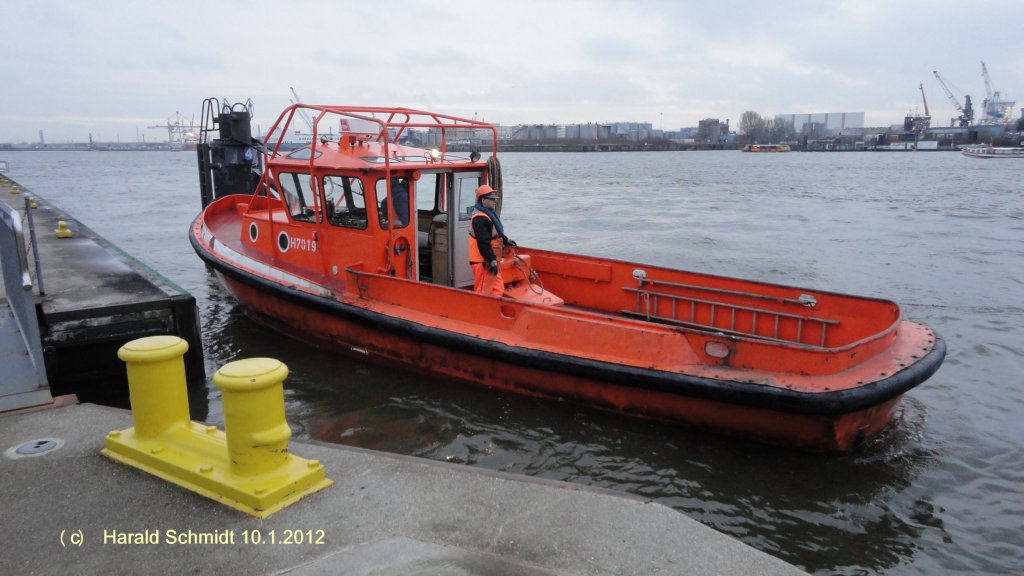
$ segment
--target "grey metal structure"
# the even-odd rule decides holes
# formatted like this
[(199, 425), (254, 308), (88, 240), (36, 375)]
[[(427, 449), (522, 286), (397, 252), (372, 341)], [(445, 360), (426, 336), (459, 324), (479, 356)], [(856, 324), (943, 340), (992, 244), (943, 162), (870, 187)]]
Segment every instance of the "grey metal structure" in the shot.
[(21, 221), (18, 211), (0, 202), (0, 263), (2, 267), (5, 299), (0, 300), (0, 394), (0, 412), (51, 403), (53, 401), (48, 384), (36, 311), (32, 280), (30, 276)]

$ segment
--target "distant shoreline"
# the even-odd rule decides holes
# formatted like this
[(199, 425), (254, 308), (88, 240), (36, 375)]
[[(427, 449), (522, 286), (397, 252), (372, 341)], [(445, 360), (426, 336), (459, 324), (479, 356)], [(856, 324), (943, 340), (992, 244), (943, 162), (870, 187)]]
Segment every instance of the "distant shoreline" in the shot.
[[(499, 142), (498, 149), (502, 153), (521, 152), (578, 153), (595, 152), (647, 152), (670, 151), (739, 151), (742, 146), (738, 144), (682, 143), (670, 142), (648, 143), (628, 142), (630, 143), (608, 142), (580, 143)], [(152, 144), (95, 143), (91, 146), (87, 144), (63, 144), (39, 146), (14, 145), (9, 143), (0, 143), (0, 153), (5, 152), (125, 152), (129, 151), (192, 152), (196, 149), (191, 146), (172, 146), (166, 143)], [(957, 147), (940, 147), (916, 150), (910, 149), (892, 149), (885, 147), (869, 147), (829, 149), (815, 148), (804, 149), (796, 146), (791, 146), (793, 152), (936, 152), (958, 152)], [(487, 148), (491, 145), (475, 147), (458, 144), (447, 147), (448, 152), (468, 152)]]

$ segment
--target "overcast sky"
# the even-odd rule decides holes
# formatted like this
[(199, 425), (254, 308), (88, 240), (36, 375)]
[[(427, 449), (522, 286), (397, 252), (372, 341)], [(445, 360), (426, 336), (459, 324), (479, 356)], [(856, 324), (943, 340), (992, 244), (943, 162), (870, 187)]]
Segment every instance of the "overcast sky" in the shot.
[(7, 0), (0, 11), (0, 142), (37, 141), (41, 129), (49, 142), (97, 140), (166, 140), (166, 131), (146, 128), (180, 115), (197, 120), (204, 97), (254, 101), (257, 120), (265, 130), (289, 102), (291, 86), (308, 103), (413, 107), (505, 124), (640, 121), (669, 130), (692, 126), (704, 118), (730, 119), (735, 129), (742, 113), (864, 112), (868, 127), (901, 123), (906, 112), (924, 110), (918, 85), (923, 82), (934, 125), (945, 125), (956, 113), (931, 71), (938, 70), (958, 95), (970, 94), (979, 109), (986, 93), (980, 63), (986, 62), (995, 90), (1024, 107), (1024, 3), (963, 0), (748, 1), (710, 0), (688, 1), (379, 0), (372, 2), (284, 0), (219, 1)]

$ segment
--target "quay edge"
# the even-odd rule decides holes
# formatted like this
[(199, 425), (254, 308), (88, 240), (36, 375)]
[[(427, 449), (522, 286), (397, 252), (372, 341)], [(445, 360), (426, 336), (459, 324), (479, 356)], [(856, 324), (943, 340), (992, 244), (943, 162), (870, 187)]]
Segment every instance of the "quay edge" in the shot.
[[(80, 400), (127, 406), (127, 383), (123, 364), (117, 360), (116, 352), (125, 342), (144, 336), (170, 334), (184, 338), (190, 346), (185, 358), (186, 372), (191, 390), (205, 389), (205, 371), (199, 320), (195, 298), (185, 290), (113, 244), (32, 190), (27, 189), (6, 175), (5, 179), (18, 186), (20, 194), (0, 194), (0, 200), (21, 213), (25, 211), (24, 198), (31, 195), (39, 207), (32, 209), (37, 251), (41, 267), (43, 294), (39, 294), (40, 280), (33, 277), (33, 288), (47, 378), (53, 396), (76, 394)], [(53, 233), (61, 221), (66, 222), (74, 236), (60, 239)]]
[[(796, 576), (806, 572), (703, 525), (670, 508), (621, 493), (342, 446), (292, 441), (294, 453), (320, 461), (335, 484), (262, 521), (99, 456), (107, 432), (132, 424), (129, 412), (118, 409), (86, 404), (0, 418), (0, 450), (34, 438), (60, 439), (60, 447), (38, 456), (15, 458), (0, 455), (0, 472), (6, 487), (0, 498), (6, 517), (18, 520), (0, 523), (7, 565), (13, 573), (59, 573), (72, 563), (80, 574), (145, 573), (352, 575), (421, 573), (502, 574), (509, 576), (644, 574), (692, 574)], [(142, 534), (156, 537), (156, 544), (117, 544), (116, 534)], [(202, 545), (178, 540), (186, 534), (219, 536), (224, 542)], [(295, 543), (296, 534), (311, 535), (323, 544)]]

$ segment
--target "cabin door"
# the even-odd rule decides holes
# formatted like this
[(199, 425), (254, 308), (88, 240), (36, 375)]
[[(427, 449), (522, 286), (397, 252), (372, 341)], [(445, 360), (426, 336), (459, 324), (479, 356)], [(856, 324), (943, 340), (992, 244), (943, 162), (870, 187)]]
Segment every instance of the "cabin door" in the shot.
[(452, 271), (453, 286), (457, 288), (473, 285), (474, 281), (473, 273), (468, 261), (468, 251), (469, 233), (473, 208), (476, 202), (475, 192), (481, 183), (482, 174), (478, 172), (453, 174), (453, 186), (448, 189), (449, 196), (447, 204), (449, 212), (448, 223), (448, 244), (451, 248), (448, 252), (448, 269)]

